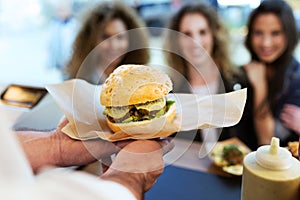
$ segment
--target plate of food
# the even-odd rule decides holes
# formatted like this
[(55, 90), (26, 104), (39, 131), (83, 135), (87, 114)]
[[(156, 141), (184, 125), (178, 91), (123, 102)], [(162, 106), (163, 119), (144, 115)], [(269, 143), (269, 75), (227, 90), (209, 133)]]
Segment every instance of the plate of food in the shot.
[(291, 152), (292, 156), (298, 159), (299, 155), (298, 153), (299, 149), (298, 151), (299, 147), (299, 143), (298, 141), (294, 141), (292, 142), (288, 142), (288, 144), (287, 149)]
[(243, 160), (246, 155), (250, 152), (250, 150), (247, 146), (237, 139), (233, 138), (225, 141), (219, 142), (215, 146), (210, 154), (210, 158), (214, 164), (215, 165), (219, 167), (225, 172), (233, 175), (240, 176), (242, 175), (243, 169)]

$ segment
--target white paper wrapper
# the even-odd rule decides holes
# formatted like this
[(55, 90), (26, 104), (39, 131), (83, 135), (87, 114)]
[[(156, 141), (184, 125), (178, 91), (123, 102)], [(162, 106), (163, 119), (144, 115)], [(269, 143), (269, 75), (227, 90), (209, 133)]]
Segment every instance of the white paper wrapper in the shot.
[(228, 127), (237, 124), (241, 118), (244, 108), (246, 100), (246, 89), (241, 90), (229, 93), (206, 96), (202, 96), (194, 94), (169, 94), (166, 98), (175, 100), (176, 108), (176, 115), (174, 121), (168, 121), (165, 116), (154, 120), (146, 126), (142, 126), (124, 130), (114, 133), (110, 130), (106, 123), (106, 119), (103, 114), (104, 108), (100, 103), (100, 99), (101, 85), (92, 85), (82, 80), (74, 79), (59, 84), (49, 85), (46, 88), (60, 107), (70, 122), (64, 127), (63, 132), (75, 139), (84, 140), (98, 138), (110, 141), (115, 141), (129, 139), (148, 139), (168, 136), (175, 132), (216, 127)]

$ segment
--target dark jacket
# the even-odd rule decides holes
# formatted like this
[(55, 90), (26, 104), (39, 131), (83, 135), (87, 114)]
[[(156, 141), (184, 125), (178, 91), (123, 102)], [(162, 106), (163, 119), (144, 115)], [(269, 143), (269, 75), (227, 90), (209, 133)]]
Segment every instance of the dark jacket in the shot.
[[(293, 131), (288, 129), (284, 127), (280, 120), (280, 115), (285, 104), (292, 104), (296, 105), (300, 107), (300, 66), (299, 62), (294, 59), (293, 59), (290, 64), (285, 75), (284, 86), (284, 88), (282, 92), (278, 94), (275, 108), (272, 112), (274, 119), (275, 117), (276, 123), (276, 127), (282, 127), (284, 128), (279, 130), (275, 128), (275, 136), (276, 136), (280, 137), (281, 145), (282, 146), (287, 146), (288, 141), (298, 141), (299, 137), (299, 135)], [(284, 137), (281, 132), (285, 132), (285, 133)]]
[[(243, 142), (250, 148), (253, 150), (257, 150), (258, 144), (256, 134), (254, 127), (253, 116), (253, 90), (249, 83), (245, 70), (241, 67), (239, 69), (239, 73), (234, 74), (231, 80), (228, 80), (221, 74), (222, 81), (219, 88), (219, 93), (225, 93), (234, 91), (238, 88), (242, 89), (243, 88), (247, 88), (247, 99), (244, 111), (241, 119), (239, 123), (234, 126), (221, 129), (217, 129), (220, 133), (219, 141), (235, 137), (239, 138)], [(172, 80), (174, 84), (174, 88), (173, 92), (178, 93), (191, 93), (191, 88), (188, 81), (178, 80), (178, 76), (176, 80)], [(181, 132), (177, 134), (181, 137), (191, 139), (193, 139), (197, 141), (201, 141), (200, 133), (199, 135), (200, 130), (196, 131)], [(183, 79), (182, 77), (179, 79)]]
[(245, 71), (244, 68), (240, 67), (240, 72), (238, 75), (234, 75), (232, 80), (230, 81), (227, 80), (223, 78), (223, 80), (226, 92), (230, 92), (234, 91), (234, 85), (236, 84), (240, 84), (242, 89), (243, 88), (247, 88), (247, 98), (243, 114), (241, 119), (238, 124), (235, 125), (231, 127), (224, 128), (223, 131), (220, 136), (219, 140), (223, 140), (228, 139), (232, 137), (236, 137), (238, 138), (244, 143), (252, 150), (256, 150), (258, 147), (257, 135), (254, 124), (254, 92), (252, 87), (249, 81)]

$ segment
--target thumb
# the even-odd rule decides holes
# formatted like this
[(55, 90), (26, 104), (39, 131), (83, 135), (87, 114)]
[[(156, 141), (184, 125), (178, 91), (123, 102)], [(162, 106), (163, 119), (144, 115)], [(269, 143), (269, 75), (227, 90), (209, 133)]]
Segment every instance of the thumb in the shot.
[(68, 124), (69, 121), (68, 120), (64, 115), (60, 120), (60, 121), (57, 127), (59, 129), (61, 129)]

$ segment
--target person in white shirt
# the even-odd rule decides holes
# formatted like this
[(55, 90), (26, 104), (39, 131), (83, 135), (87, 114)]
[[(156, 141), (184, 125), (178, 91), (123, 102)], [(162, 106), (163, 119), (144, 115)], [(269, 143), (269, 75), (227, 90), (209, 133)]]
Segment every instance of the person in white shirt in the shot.
[[(46, 199), (70, 199), (74, 200), (81, 199), (142, 199), (144, 192), (150, 189), (155, 182), (158, 176), (162, 173), (164, 165), (162, 157), (163, 151), (168, 151), (172, 145), (167, 141), (142, 140), (134, 141), (120, 142), (115, 145), (106, 141), (98, 140), (92, 140), (84, 143), (78, 140), (74, 140), (61, 132), (61, 128), (68, 122), (64, 120), (60, 123), (55, 131), (46, 132), (22, 131), (15, 134), (9, 130), (9, 125), (4, 116), (0, 114), (1, 125), (0, 130), (1, 134), (0, 147), (1, 145), (0, 158), (1, 165), (0, 174), (0, 196), (4, 199), (28, 199), (33, 200), (37, 199), (41, 200)], [(86, 164), (104, 156), (119, 151), (112, 164), (100, 177), (94, 176), (84, 172), (75, 171), (56, 167), (61, 167)]]

